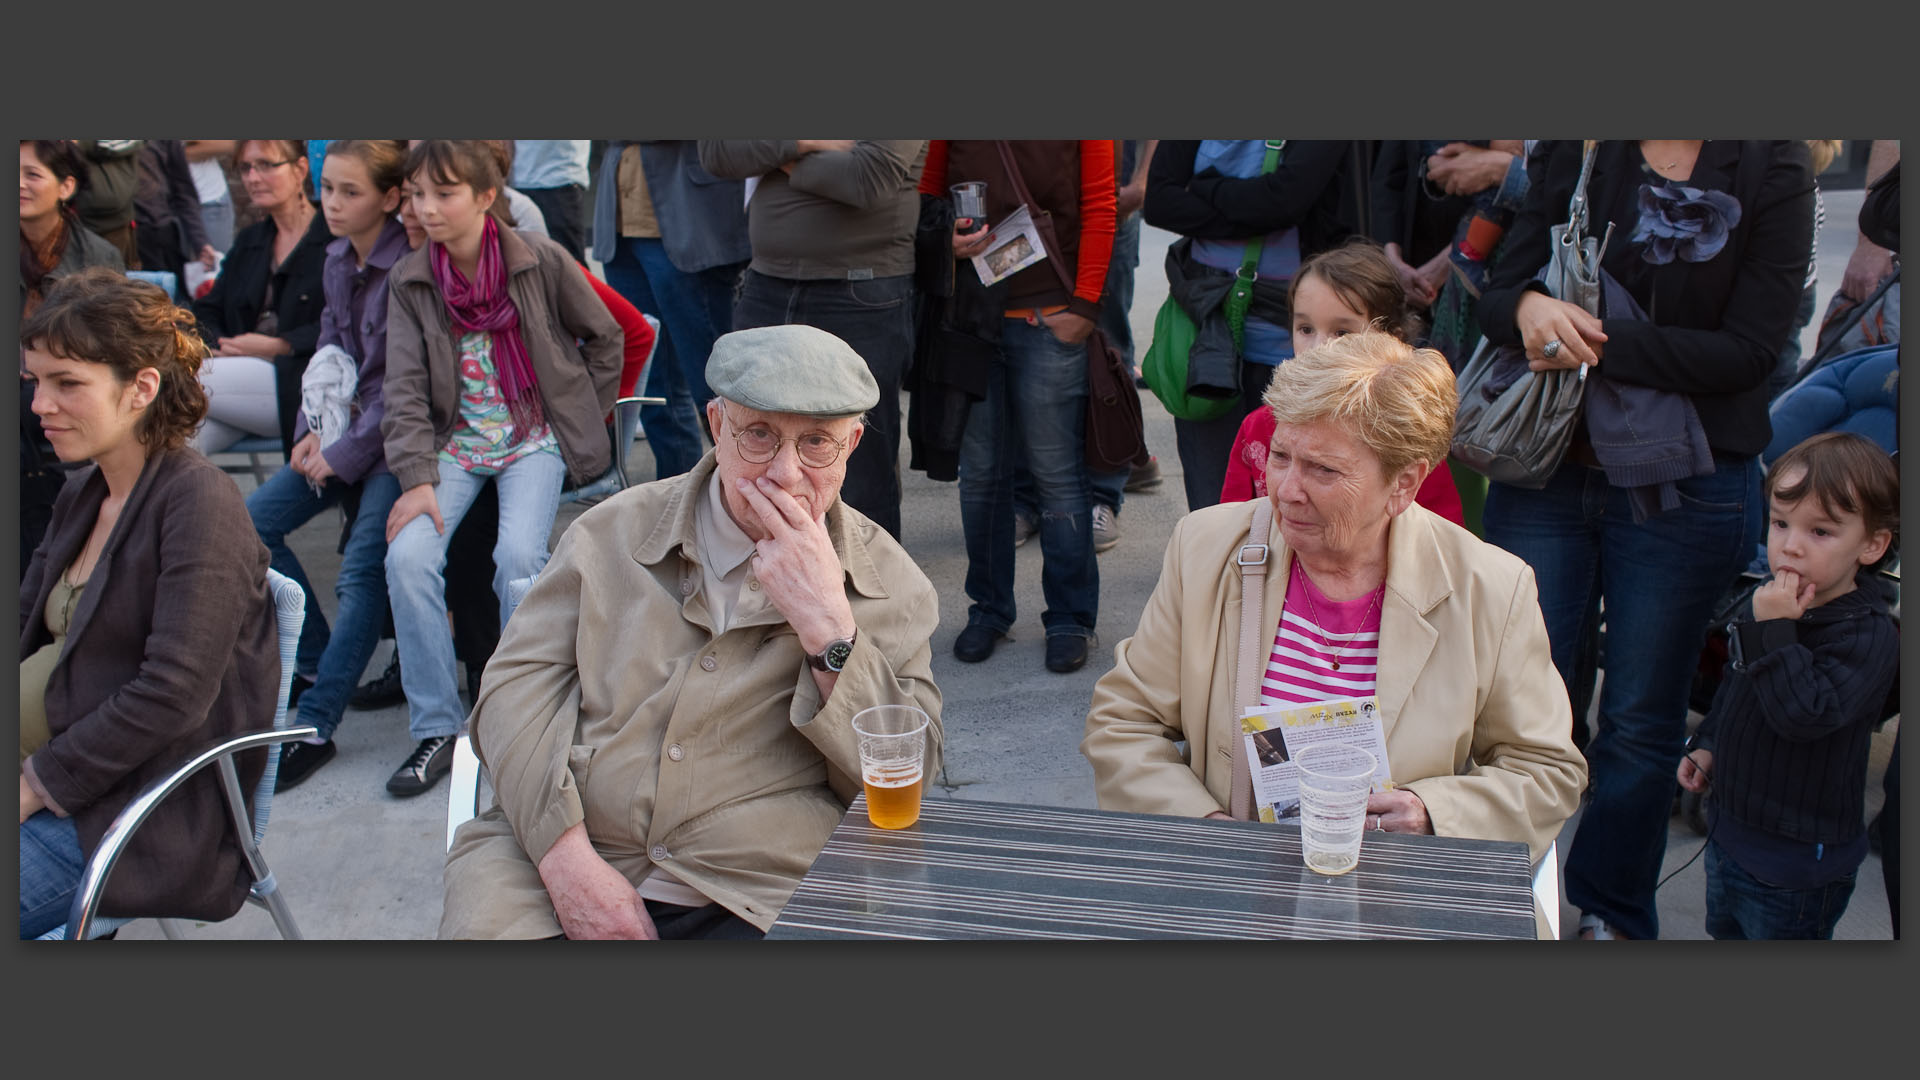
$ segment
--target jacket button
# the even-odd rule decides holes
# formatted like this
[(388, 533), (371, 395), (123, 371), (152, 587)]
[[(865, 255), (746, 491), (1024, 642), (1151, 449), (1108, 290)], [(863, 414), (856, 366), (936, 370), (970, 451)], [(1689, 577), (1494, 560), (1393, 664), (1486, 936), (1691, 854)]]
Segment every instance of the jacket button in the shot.
[(717, 661), (713, 656), (709, 655), (702, 658), (699, 665), (706, 671), (711, 672), (717, 669)]
[(667, 849), (662, 845), (655, 845), (651, 848), (650, 855), (653, 861), (658, 862), (664, 861), (670, 857)]
[(683, 579), (681, 589), (682, 595), (686, 596), (690, 595), (693, 589), (693, 583), (691, 577)]
[(748, 587), (750, 591), (754, 591), (756, 592), (760, 590), (760, 585), (756, 578), (750, 578), (748, 582)]
[(675, 743), (670, 746), (668, 750), (668, 757), (673, 761), (678, 762), (682, 760), (684, 756), (684, 752), (682, 748), (679, 744)]

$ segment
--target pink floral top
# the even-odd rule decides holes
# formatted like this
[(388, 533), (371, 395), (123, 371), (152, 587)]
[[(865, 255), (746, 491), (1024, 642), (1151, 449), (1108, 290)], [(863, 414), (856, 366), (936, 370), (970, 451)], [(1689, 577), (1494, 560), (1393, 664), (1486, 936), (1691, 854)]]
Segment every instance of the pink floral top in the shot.
[(558, 453), (557, 441), (549, 424), (543, 423), (517, 444), (513, 442), (512, 423), (493, 360), (492, 333), (472, 330), (459, 338), (460, 362), (459, 420), (447, 445), (440, 451), (439, 460), (479, 476), (495, 476), (519, 459), (534, 453)]

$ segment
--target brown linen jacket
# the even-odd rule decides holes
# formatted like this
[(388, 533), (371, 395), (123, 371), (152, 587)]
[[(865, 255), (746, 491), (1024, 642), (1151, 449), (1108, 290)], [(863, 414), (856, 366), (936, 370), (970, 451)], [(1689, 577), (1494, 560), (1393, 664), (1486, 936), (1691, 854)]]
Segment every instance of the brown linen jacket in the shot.
[(929, 713), (927, 776), (940, 770), (941, 698), (929, 665), (939, 605), (932, 585), (896, 540), (841, 501), (826, 515), (858, 629), (855, 645), (830, 697), (823, 704), (796, 634), (750, 578), (727, 631), (712, 633), (695, 530), (695, 509), (716, 466), (711, 451), (690, 473), (628, 489), (586, 512), (570, 526), (508, 625), (487, 668), (471, 722), (473, 741), (496, 789), (496, 804), (457, 831), (446, 865), (442, 938), (545, 938), (563, 932), (535, 866), (562, 833), (583, 820), (596, 851), (637, 886), (656, 863), (758, 928), (770, 927), (840, 819), (859, 782), (858, 752), (850, 720), (861, 709), (880, 704), (913, 704)]
[[(1553, 664), (1532, 571), (1523, 561), (1414, 504), (1391, 522), (1377, 687), (1391, 774), (1424, 801), (1435, 834), (1526, 842), (1537, 861), (1576, 808), (1586, 777), (1585, 759), (1571, 741), (1570, 699)], [(1096, 683), (1081, 750), (1093, 766), (1101, 808), (1200, 817), (1227, 807), (1238, 728), (1234, 697), (1242, 582), (1234, 556), (1248, 535), (1253, 502), (1208, 507), (1183, 518), (1169, 541), (1161, 577), (1132, 636), (1115, 647), (1116, 665)], [(1270, 567), (1265, 581), (1263, 624), (1278, 626), (1292, 558), (1276, 524), (1270, 531)], [(1184, 759), (1175, 741), (1187, 740), (1192, 763)]]
[[(576, 483), (586, 483), (604, 474), (612, 462), (605, 418), (616, 398), (623, 361), (624, 334), (565, 249), (552, 241), (502, 228), (498, 235), (511, 298), (519, 315), (522, 338), (535, 372), (545, 417), (555, 435), (569, 474)], [(450, 317), (432, 275), (429, 243), (401, 258), (390, 271), (383, 434), (387, 464), (404, 490), (439, 481), (438, 453), (449, 441), (459, 421), (459, 350)]]
[[(113, 819), (140, 790), (216, 740), (270, 727), (280, 680), (276, 619), (265, 581), (269, 559), (233, 480), (191, 448), (156, 454), (148, 460), (86, 584), (62, 653), (48, 680), (45, 699), (51, 739), (22, 766), (51, 810), (74, 818), (82, 849), (90, 857)], [(206, 769), (175, 791), (149, 818), (119, 860), (102, 896), (100, 914), (224, 920), (240, 909), (251, 882), (214, 769)], [(52, 640), (45, 624), (45, 604), (55, 582), (79, 553), (108, 494), (105, 479), (91, 465), (71, 478), (57, 499), (46, 538), (33, 555), (21, 587), (21, 657)], [(268, 760), (265, 748), (241, 754), (235, 762), (248, 803)]]

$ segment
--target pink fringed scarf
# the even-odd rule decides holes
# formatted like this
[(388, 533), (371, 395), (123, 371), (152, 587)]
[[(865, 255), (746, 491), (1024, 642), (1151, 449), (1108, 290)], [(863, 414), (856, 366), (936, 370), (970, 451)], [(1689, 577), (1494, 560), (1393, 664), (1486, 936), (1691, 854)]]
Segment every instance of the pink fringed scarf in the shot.
[(490, 215), (485, 221), (476, 272), (476, 281), (470, 282), (454, 266), (444, 245), (432, 242), (431, 263), (433, 274), (454, 326), (461, 332), (484, 331), (492, 335), (495, 366), (517, 440), (524, 439), (543, 423), (543, 412), (532, 365), (519, 329), (519, 316), (508, 291), (497, 223)]

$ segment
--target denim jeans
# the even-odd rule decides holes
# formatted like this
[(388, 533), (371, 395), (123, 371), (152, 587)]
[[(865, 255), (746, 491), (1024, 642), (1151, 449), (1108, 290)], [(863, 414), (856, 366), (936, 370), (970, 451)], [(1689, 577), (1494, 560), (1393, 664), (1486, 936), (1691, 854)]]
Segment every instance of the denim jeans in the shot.
[(705, 453), (699, 411), (712, 396), (703, 374), (715, 338), (730, 329), (735, 289), (742, 267), (736, 264), (688, 274), (674, 267), (660, 238), (621, 237), (612, 259), (603, 264), (607, 283), (644, 313), (655, 315), (663, 324), (646, 377), (644, 394), (667, 398), (669, 405), (644, 407), (639, 418), (656, 461), (659, 479), (688, 472)]
[(968, 560), (964, 589), (971, 600), (968, 623), (1005, 634), (1015, 623), (1013, 516), (1013, 468), (1024, 457), (1032, 476), (1040, 514), (1038, 536), (1043, 556), (1042, 586), (1047, 607), (1041, 618), (1047, 634), (1093, 635), (1099, 602), (1099, 573), (1092, 542), (1090, 500), (1083, 451), (1087, 384), (1084, 346), (1064, 344), (1045, 328), (1015, 318), (1003, 321), (999, 357), (990, 370), (986, 397), (971, 407), (961, 448), (959, 480), (963, 531)]
[[(465, 715), (459, 701), (453, 642), (449, 627), (443, 575), (450, 536), (486, 479), (443, 462), (435, 494), (447, 534), (437, 533), (431, 518), (421, 514), (408, 522), (387, 548), (386, 570), (401, 663), (402, 683), (409, 705), (409, 731), (416, 740), (458, 733)], [(500, 606), (502, 627), (508, 622), (507, 582), (538, 574), (549, 558), (548, 543), (565, 474), (565, 465), (558, 453), (537, 453), (521, 458), (494, 477), (499, 495), (499, 527), (494, 549), (494, 592)]]
[(32, 940), (65, 923), (83, 870), (84, 860), (73, 819), (56, 817), (49, 809), (36, 812), (20, 825), (19, 844), (20, 940)]
[(868, 413), (860, 446), (849, 456), (840, 498), (898, 538), (901, 534), (899, 451), (901, 431), (900, 391), (914, 346), (911, 275), (855, 280), (788, 280), (747, 270), (733, 316), (733, 329), (792, 324), (810, 325), (840, 337), (865, 360), (879, 387), (879, 401)]
[(326, 509), (338, 505), (352, 487), (334, 477), (316, 495), (304, 476), (285, 466), (247, 497), (247, 507), (257, 533), (270, 552), (272, 567), (299, 584), (306, 598), (304, 620), (296, 658), (296, 672), (316, 681), (298, 700), (296, 723), (314, 725), (324, 740), (331, 738), (378, 641), (387, 606), (385, 526), (388, 514), (399, 494), (399, 483), (388, 471), (371, 474), (361, 481), (358, 508), (343, 551), (335, 587), (337, 617), (331, 629), (302, 566), (285, 542), (286, 535)]
[(1591, 795), (1564, 865), (1568, 899), (1583, 911), (1599, 916), (1630, 938), (1655, 938), (1659, 930), (1654, 890), (1662, 864), (1693, 675), (1713, 608), (1742, 566), (1758, 532), (1761, 491), (1757, 459), (1717, 455), (1718, 472), (1678, 482), (1681, 506), (1635, 525), (1625, 489), (1610, 485), (1601, 469), (1565, 463), (1540, 491), (1491, 483), (1485, 510), (1486, 539), (1524, 559), (1534, 571), (1554, 662), (1562, 679), (1573, 684), (1589, 613), (1596, 602), (1603, 604), (1607, 642), (1597, 731), (1586, 747)]
[(1752, 876), (1715, 841), (1708, 840), (1705, 855), (1705, 929), (1716, 940), (1831, 940), (1835, 927), (1847, 908), (1857, 880), (1857, 870), (1827, 884), (1801, 890), (1774, 886)]

